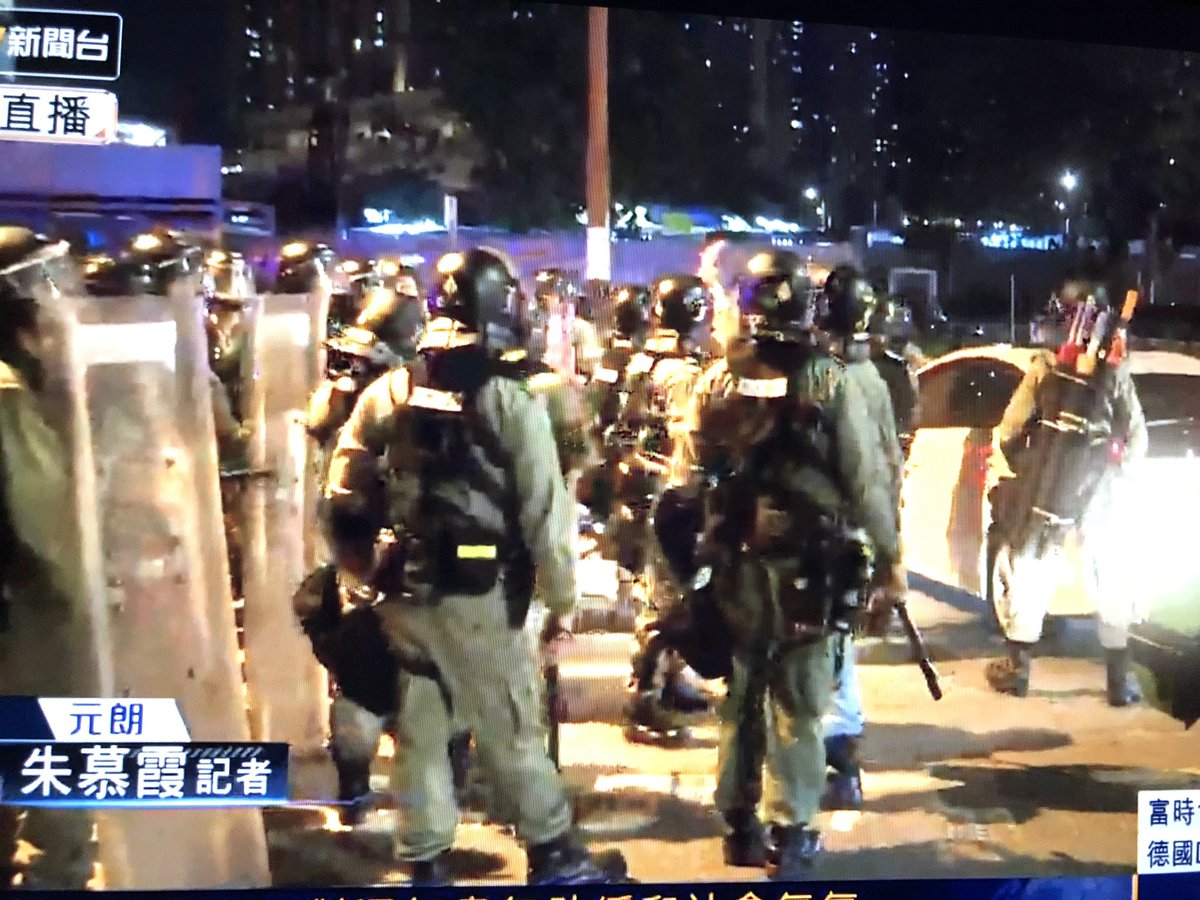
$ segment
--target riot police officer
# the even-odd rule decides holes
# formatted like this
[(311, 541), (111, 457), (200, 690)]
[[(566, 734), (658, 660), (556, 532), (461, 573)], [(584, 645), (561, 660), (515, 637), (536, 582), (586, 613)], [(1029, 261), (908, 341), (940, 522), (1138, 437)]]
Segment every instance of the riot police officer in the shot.
[[(425, 321), (425, 309), (416, 297), (378, 289), (352, 325), (327, 342), (329, 376), (310, 398), (306, 427), (309, 436), (319, 443), (325, 456), (331, 454), (342, 426), (348, 421), (359, 396), (373, 381), (390, 370), (415, 360), (417, 342)], [(385, 679), (368, 682), (379, 691), (379, 696), (347, 697), (347, 689), (337, 686), (337, 661), (327, 658), (333, 677), (333, 700), (330, 711), (331, 754), (338, 774), (338, 795), (342, 824), (351, 825), (361, 822), (370, 792), (370, 769), (389, 715), (395, 708), (394, 686)], [(322, 657), (330, 632), (342, 624), (342, 592), (335, 565), (326, 563), (307, 576), (292, 601), (304, 628)], [(454, 750), (459, 783), (463, 777), (464, 742), (460, 739)], [(390, 659), (379, 660), (380, 672), (391, 671)], [(369, 656), (370, 647), (360, 646), (350, 651)], [(355, 693), (353, 682), (348, 693)]]
[[(85, 272), (85, 281), (89, 292), (97, 296), (121, 296), (144, 293), (161, 293), (180, 268), (201, 268), (204, 262), (201, 249), (178, 232), (160, 230), (135, 236), (116, 257), (106, 257), (89, 264)], [(223, 462), (244, 461), (248, 433), (236, 416), (229, 391), (211, 365), (215, 357), (210, 356), (209, 378), (219, 454)]]
[[(569, 338), (576, 373), (590, 377), (602, 351), (595, 326), (584, 317), (578, 303), (578, 291), (573, 282), (561, 269), (551, 268), (538, 271), (535, 275), (534, 305), (530, 312), (529, 335), (529, 350), (536, 359), (544, 359), (557, 368), (564, 355), (563, 340)], [(568, 323), (570, 332), (567, 336)]]
[[(1023, 487), (1039, 467), (1030, 450), (1032, 434), (1045, 410), (1047, 388), (1059, 363), (1054, 353), (1048, 350), (1038, 355), (1010, 401), (997, 431), (998, 444), (1015, 478), (1003, 481), (992, 491), (993, 523), (989, 536), (990, 555), (1008, 554), (1012, 566), (1007, 617), (1000, 623), (1007, 641), (1007, 656), (988, 664), (987, 679), (995, 691), (1022, 697), (1028, 693), (1033, 648), (1041, 638), (1050, 594), (1057, 582), (1054, 568), (1045, 565), (1062, 548), (1054, 546), (1046, 552), (1015, 546), (1015, 524), (1024, 511)], [(1129, 671), (1128, 646), (1130, 626), (1139, 618), (1136, 589), (1119, 581), (1116, 561), (1121, 559), (1121, 544), (1111, 508), (1127, 482), (1123, 473), (1146, 454), (1148, 442), (1147, 426), (1126, 354), (1107, 381), (1098, 419), (1091, 427), (1108, 432), (1123, 450), (1118, 464), (1090, 499), (1075, 529), (1082, 546), (1083, 580), (1096, 598), (1100, 641), (1105, 652), (1108, 704), (1120, 708), (1141, 699)], [(1103, 311), (1110, 305), (1106, 286), (1072, 279), (1066, 283), (1054, 301), (1043, 339), (1050, 342), (1065, 337), (1066, 325), (1082, 303)], [(1067, 477), (1083, 479), (1089, 474), (1075, 471)]]
[[(638, 286), (625, 286), (613, 291), (614, 331), (594, 372), (588, 391), (588, 404), (596, 440), (603, 449), (603, 459), (581, 482), (577, 499), (589, 508), (594, 519), (605, 524), (605, 533), (614, 511), (614, 494), (619, 464), (623, 461), (627, 449), (615, 427), (622, 415), (629, 395), (626, 378), (629, 362), (643, 347), (649, 328), (649, 289)], [(628, 578), (622, 578), (622, 594), (627, 593)]]
[[(696, 396), (689, 417), (696, 427), (690, 451), (694, 479), (705, 486), (706, 527), (692, 591), (710, 590), (723, 616), (735, 649), (727, 696), (720, 708), (719, 776), (716, 802), (730, 828), (724, 848), (730, 864), (756, 866), (767, 860), (766, 837), (758, 815), (762, 761), (771, 754), (767, 775), (775, 781), (766, 813), (775, 843), (775, 876), (782, 880), (802, 879), (820, 850), (819, 834), (811, 827), (827, 783), (822, 718), (833, 692), (835, 664), (841, 634), (850, 628), (870, 576), (865, 554), (873, 551), (876, 578), (890, 578), (899, 556), (896, 509), (888, 485), (888, 464), (879, 450), (879, 436), (860, 388), (815, 332), (813, 296), (800, 259), (789, 253), (766, 253), (752, 259), (740, 299), (748, 342), (736, 344)], [(773, 740), (767, 739), (763, 705), (768, 703)]]
[[(88, 602), (77, 532), (64, 524), (65, 511), (75, 509), (67, 440), (53, 427), (54, 416), (43, 405), (47, 389), (48, 352), (54, 346), (57, 297), (56, 281), (65, 273), (66, 244), (52, 244), (23, 227), (0, 227), (0, 498), (0, 545), (4, 547), (0, 560), (0, 684), (6, 694), (51, 697), (96, 696), (97, 685), (87, 663), (92, 655), (87, 634)], [(94, 856), (91, 813), (78, 809), (17, 808), (0, 806), (0, 887), (9, 887), (18, 868), (14, 855), (21, 840), (39, 850), (24, 867), (22, 888), (83, 891), (91, 878)]]
[(888, 387), (903, 455), (907, 458), (919, 414), (919, 383), (916, 372), (927, 362), (926, 356), (911, 342), (912, 323), (911, 312), (892, 298), (881, 298), (869, 325), (871, 352), (871, 359)]
[[(571, 839), (571, 815), (560, 780), (543, 744), (536, 664), (523, 629), (536, 575), (542, 600), (550, 612), (546, 639), (564, 632), (578, 595), (573, 544), (574, 510), (557, 457), (549, 416), (527, 388), (524, 363), (513, 360), (520, 344), (516, 280), (507, 262), (495, 251), (477, 249), (441, 259), (435, 316), (426, 334), (420, 359), (377, 380), (364, 392), (339, 437), (329, 471), (326, 522), (338, 564), (350, 574), (380, 587), (386, 599), (375, 607), (403, 667), (396, 724), (398, 748), (393, 781), (401, 803), (396, 848), (418, 884), (448, 881), (445, 857), (453, 842), (457, 817), (446, 745), (460, 728), (472, 729), (497, 811), (514, 824), (527, 849), (530, 883), (601, 883), (624, 875), (624, 864), (607, 872)], [(386, 503), (377, 471), (385, 459), (393, 489)], [(395, 534), (383, 553), (375, 538), (386, 524)]]
[(244, 258), (236, 252), (214, 250), (207, 255), (204, 282), (207, 333), (211, 368), (223, 385), (234, 417), (241, 421), (244, 417), (242, 392), (245, 380), (245, 358), (248, 336), (245, 324), (246, 303), (255, 293), (254, 278)]
[[(903, 456), (889, 385), (880, 374), (880, 363), (875, 349), (879, 343), (870, 327), (881, 328), (886, 322), (886, 313), (880, 315), (880, 304), (871, 284), (854, 273), (828, 284), (824, 296), (820, 324), (833, 340), (832, 352), (844, 363), (846, 378), (856, 383), (866, 403), (870, 419), (876, 427), (877, 452), (887, 462), (888, 488), (899, 526), (899, 511)], [(838, 658), (841, 664), (836, 673), (836, 688), (833, 701), (824, 721), (826, 758), (831, 773), (822, 806), (829, 809), (860, 809), (862, 804), (860, 743), (865, 724), (861, 687), (857, 674), (856, 651), (851, 635), (844, 635)], [(887, 620), (897, 602), (902, 602), (905, 588), (902, 571), (898, 564), (892, 568), (898, 583), (882, 585), (872, 601), (871, 618)]]
[(707, 710), (709, 699), (695, 687), (680, 653), (670, 647), (659, 621), (669, 618), (681, 595), (649, 529), (650, 514), (657, 497), (669, 483), (676, 442), (687, 438), (683, 425), (693, 389), (704, 370), (704, 356), (697, 351), (706, 343), (712, 313), (709, 291), (698, 276), (676, 275), (657, 279), (651, 298), (651, 331), (642, 350), (628, 362), (625, 379), (628, 400), (612, 431), (629, 448), (616, 489), (618, 508), (613, 535), (621, 568), (644, 580), (648, 606), (637, 628), (638, 646), (633, 662), (633, 700), (630, 707), (631, 738), (656, 740), (680, 737), (690, 715)]

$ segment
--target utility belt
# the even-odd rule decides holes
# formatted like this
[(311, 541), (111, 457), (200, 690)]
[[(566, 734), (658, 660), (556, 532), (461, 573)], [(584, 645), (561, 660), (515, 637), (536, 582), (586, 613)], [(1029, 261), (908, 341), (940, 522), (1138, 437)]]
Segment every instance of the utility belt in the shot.
[(745, 546), (742, 553), (764, 562), (778, 574), (779, 582), (778, 600), (786, 641), (805, 643), (818, 640), (833, 634), (845, 635), (854, 632), (867, 606), (869, 585), (873, 576), (872, 548), (863, 531), (824, 516), (798, 536), (795, 528), (786, 537), (763, 542), (757, 547)]
[(382, 559), (374, 585), (379, 590), (413, 605), (434, 605), (445, 595), (476, 596), (487, 595), (502, 581), (514, 617), (523, 623), (533, 589), (534, 571), (530, 555), (523, 546), (509, 538), (472, 526), (448, 526), (435, 531), (430, 537), (418, 536), (400, 527), (381, 534), (377, 547)]

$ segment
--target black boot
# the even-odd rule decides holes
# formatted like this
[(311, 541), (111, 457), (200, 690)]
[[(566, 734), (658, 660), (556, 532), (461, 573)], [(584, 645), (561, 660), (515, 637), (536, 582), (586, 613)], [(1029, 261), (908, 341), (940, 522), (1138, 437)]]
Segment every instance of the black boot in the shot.
[(986, 676), (989, 683), (995, 691), (1021, 697), (1027, 696), (1030, 677), (1032, 645), (1008, 641), (1008, 657), (988, 663)]
[(827, 787), (821, 801), (821, 810), (861, 810), (863, 805), (863, 796), (861, 782), (861, 768), (859, 760), (859, 737), (850, 735), (840, 735), (825, 739), (827, 764), (833, 771), (827, 779)]
[(467, 787), (471, 766), (471, 757), (472, 735), (468, 732), (452, 737), (448, 750), (452, 766), (454, 786), (457, 793), (461, 795)]
[(448, 852), (444, 852), (432, 860), (412, 863), (410, 867), (410, 879), (412, 886), (429, 887), (449, 886), (453, 883), (452, 874), (447, 864)]
[(807, 878), (822, 848), (819, 832), (804, 825), (788, 827), (774, 827), (772, 831), (776, 839), (775, 870), (771, 877), (777, 881), (801, 881)]
[(723, 839), (724, 862), (728, 866), (742, 868), (763, 868), (768, 861), (766, 832), (754, 811), (738, 811), (725, 814), (725, 819), (731, 831)]
[(370, 761), (340, 759), (335, 755), (334, 761), (337, 770), (338, 784), (339, 817), (343, 825), (350, 827), (360, 824), (365, 818), (367, 803), (371, 791), (370, 784)]
[(605, 884), (623, 880), (628, 876), (625, 858), (617, 851), (609, 851), (597, 858), (565, 836), (554, 841), (530, 847), (527, 852), (529, 865), (528, 880), (529, 885), (578, 885)]
[(1107, 697), (1109, 705), (1115, 707), (1123, 707), (1140, 702), (1142, 698), (1137, 686), (1129, 671), (1128, 660), (1128, 649), (1106, 650), (1107, 688)]

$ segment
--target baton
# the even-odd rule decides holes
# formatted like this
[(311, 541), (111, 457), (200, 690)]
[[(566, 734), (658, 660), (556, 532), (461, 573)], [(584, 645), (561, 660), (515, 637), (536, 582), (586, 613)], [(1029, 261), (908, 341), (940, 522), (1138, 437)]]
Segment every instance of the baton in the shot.
[(223, 480), (239, 480), (265, 478), (271, 478), (276, 474), (273, 470), (265, 469), (254, 469), (242, 468), (238, 469), (220, 470), (220, 478)]
[(549, 723), (548, 753), (556, 768), (560, 770), (560, 754), (559, 749), (560, 741), (559, 696), (559, 666), (556, 662), (545, 667), (544, 674), (546, 682)]
[(919, 632), (910, 616), (905, 601), (896, 605), (899, 616), (909, 641), (912, 646), (915, 659), (921, 670), (932, 698), (936, 701), (942, 700), (943, 694), (940, 684), (940, 677), (930, 657)]

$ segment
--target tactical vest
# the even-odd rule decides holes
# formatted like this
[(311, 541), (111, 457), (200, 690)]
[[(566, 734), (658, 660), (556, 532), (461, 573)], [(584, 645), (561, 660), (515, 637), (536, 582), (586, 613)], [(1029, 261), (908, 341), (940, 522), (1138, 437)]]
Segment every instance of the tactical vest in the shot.
[[(410, 369), (410, 393), (397, 418), (397, 439), (390, 450), (389, 467), (415, 487), (397, 516), (396, 533), (405, 545), (405, 582), (417, 592), (430, 587), (434, 596), (442, 594), (479, 595), (489, 593), (503, 576), (507, 595), (524, 608), (532, 591), (532, 562), (521, 536), (516, 490), (511, 475), (513, 463), (489, 428), (479, 419), (474, 405), (480, 392), (494, 377), (524, 382), (532, 372), (526, 363), (502, 363), (474, 347), (427, 351)], [(524, 611), (513, 613), (523, 623)]]
[(721, 523), (713, 537), (736, 553), (772, 562), (781, 570), (777, 600), (787, 639), (808, 640), (849, 628), (865, 597), (863, 592), (870, 576), (868, 545), (844, 515), (848, 495), (837, 464), (836, 430), (826, 408), (838, 380), (838, 370), (809, 349), (785, 346), (769, 348), (731, 366), (733, 396), (720, 420), (709, 420), (705, 428), (727, 443), (730, 451), (712, 474), (713, 498)]
[(918, 397), (913, 385), (913, 380), (908, 363), (902, 356), (890, 350), (872, 353), (872, 361), (887, 386), (892, 404), (897, 430), (902, 442), (906, 436), (910, 436), (915, 425)]
[(636, 351), (631, 341), (617, 340), (613, 341), (602, 357), (592, 376), (595, 408), (598, 415), (598, 427), (602, 430), (611, 426), (618, 421), (624, 410), (624, 402), (628, 395), (626, 376), (628, 366)]
[(629, 395), (629, 406), (627, 418), (629, 430), (636, 433), (639, 451), (659, 465), (668, 465), (674, 448), (668, 425), (674, 411), (671, 407), (672, 401), (668, 387), (656, 378), (663, 363), (673, 360), (688, 361), (699, 367), (696, 357), (679, 349), (677, 338), (666, 339), (655, 337), (647, 341), (645, 349), (631, 358), (626, 370)]

